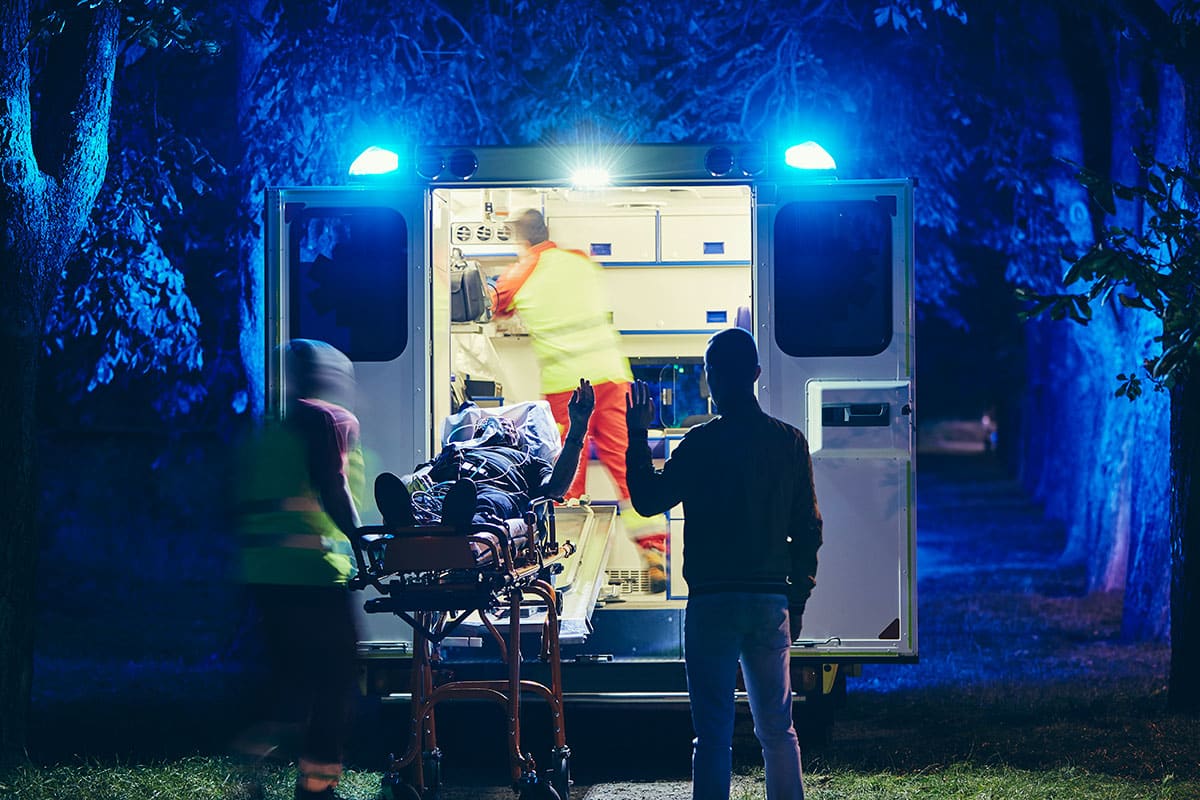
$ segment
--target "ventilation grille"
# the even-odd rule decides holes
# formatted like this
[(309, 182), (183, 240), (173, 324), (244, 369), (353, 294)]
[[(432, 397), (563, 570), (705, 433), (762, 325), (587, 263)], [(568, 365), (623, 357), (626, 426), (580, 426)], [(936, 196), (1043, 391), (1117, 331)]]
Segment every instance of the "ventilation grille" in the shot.
[(504, 223), (474, 222), (455, 223), (450, 233), (455, 244), (505, 244), (513, 240), (513, 234), (510, 226)]
[(609, 584), (618, 586), (620, 594), (650, 593), (650, 584), (647, 571), (641, 570), (615, 569), (617, 570), (606, 570)]

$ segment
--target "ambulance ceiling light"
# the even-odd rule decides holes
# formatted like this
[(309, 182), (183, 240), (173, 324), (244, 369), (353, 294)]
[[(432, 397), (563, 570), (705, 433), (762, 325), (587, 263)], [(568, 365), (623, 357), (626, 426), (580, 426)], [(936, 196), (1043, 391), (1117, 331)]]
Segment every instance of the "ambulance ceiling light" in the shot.
[(399, 165), (399, 158), (397, 153), (375, 146), (370, 146), (363, 151), (352, 163), (349, 169), (349, 174), (353, 176), (386, 174), (397, 170)]
[(609, 186), (611, 182), (611, 177), (608, 171), (601, 167), (592, 166), (577, 168), (571, 175), (571, 183), (574, 188), (584, 190), (591, 190), (603, 188)]
[(823, 171), (835, 171), (837, 167), (834, 160), (827, 151), (814, 141), (807, 141), (788, 148), (785, 152), (785, 161), (787, 165), (797, 169)]

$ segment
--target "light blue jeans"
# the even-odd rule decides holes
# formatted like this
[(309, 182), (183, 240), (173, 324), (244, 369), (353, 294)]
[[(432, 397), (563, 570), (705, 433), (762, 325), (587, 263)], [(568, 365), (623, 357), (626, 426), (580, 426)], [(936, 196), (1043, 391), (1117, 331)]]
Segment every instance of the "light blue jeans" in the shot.
[(790, 677), (790, 641), (787, 598), (781, 595), (728, 592), (689, 597), (685, 622), (685, 657), (692, 718), (695, 733), (692, 770), (693, 780), (693, 800), (728, 800), (731, 779), (737, 667), (740, 660), (756, 735), (762, 747), (768, 800), (803, 800), (803, 787), (800, 749), (793, 725)]

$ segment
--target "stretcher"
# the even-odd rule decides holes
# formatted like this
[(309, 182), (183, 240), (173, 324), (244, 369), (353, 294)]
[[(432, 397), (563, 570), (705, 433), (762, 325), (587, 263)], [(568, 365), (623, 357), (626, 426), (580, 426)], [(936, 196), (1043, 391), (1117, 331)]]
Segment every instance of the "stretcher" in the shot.
[[(467, 531), (446, 526), (389, 527), (385, 525), (361, 527), (355, 547), (359, 571), (351, 586), (355, 588), (373, 587), (380, 595), (365, 602), (366, 612), (395, 614), (413, 629), (413, 648), (409, 729), (403, 754), (393, 758), (381, 781), (386, 800), (409, 800), (436, 797), (441, 781), (441, 752), (437, 747), (436, 705), (450, 699), (486, 699), (505, 705), (507, 740), (513, 786), (523, 800), (568, 800), (570, 785), (570, 751), (565, 738), (559, 630), (561, 599), (552, 582), (575, 547), (557, 539), (551, 501), (540, 501), (521, 519), (475, 521)], [(439, 680), (440, 645), (468, 620), (480, 621), (494, 640), (507, 667), (507, 678), (497, 680)], [(549, 703), (553, 742), (549, 768), (539, 770), (539, 763), (521, 747), (520, 717), (522, 693), (537, 695)], [(522, 678), (521, 636), (522, 607), (533, 604), (546, 609), (541, 629), (539, 658), (549, 665), (549, 685)]]

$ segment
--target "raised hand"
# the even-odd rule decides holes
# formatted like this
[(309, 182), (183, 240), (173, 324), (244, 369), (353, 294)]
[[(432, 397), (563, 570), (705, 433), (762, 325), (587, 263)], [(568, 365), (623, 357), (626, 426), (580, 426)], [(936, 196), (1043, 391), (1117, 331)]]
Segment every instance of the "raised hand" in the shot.
[(645, 432), (654, 421), (655, 413), (655, 407), (650, 395), (650, 388), (645, 382), (639, 380), (632, 384), (626, 399), (626, 416), (628, 429), (632, 432), (636, 431)]
[(587, 379), (580, 379), (579, 387), (573, 391), (568, 406), (568, 415), (570, 423), (570, 430), (581, 437), (586, 430), (595, 406), (595, 396), (593, 387)]

